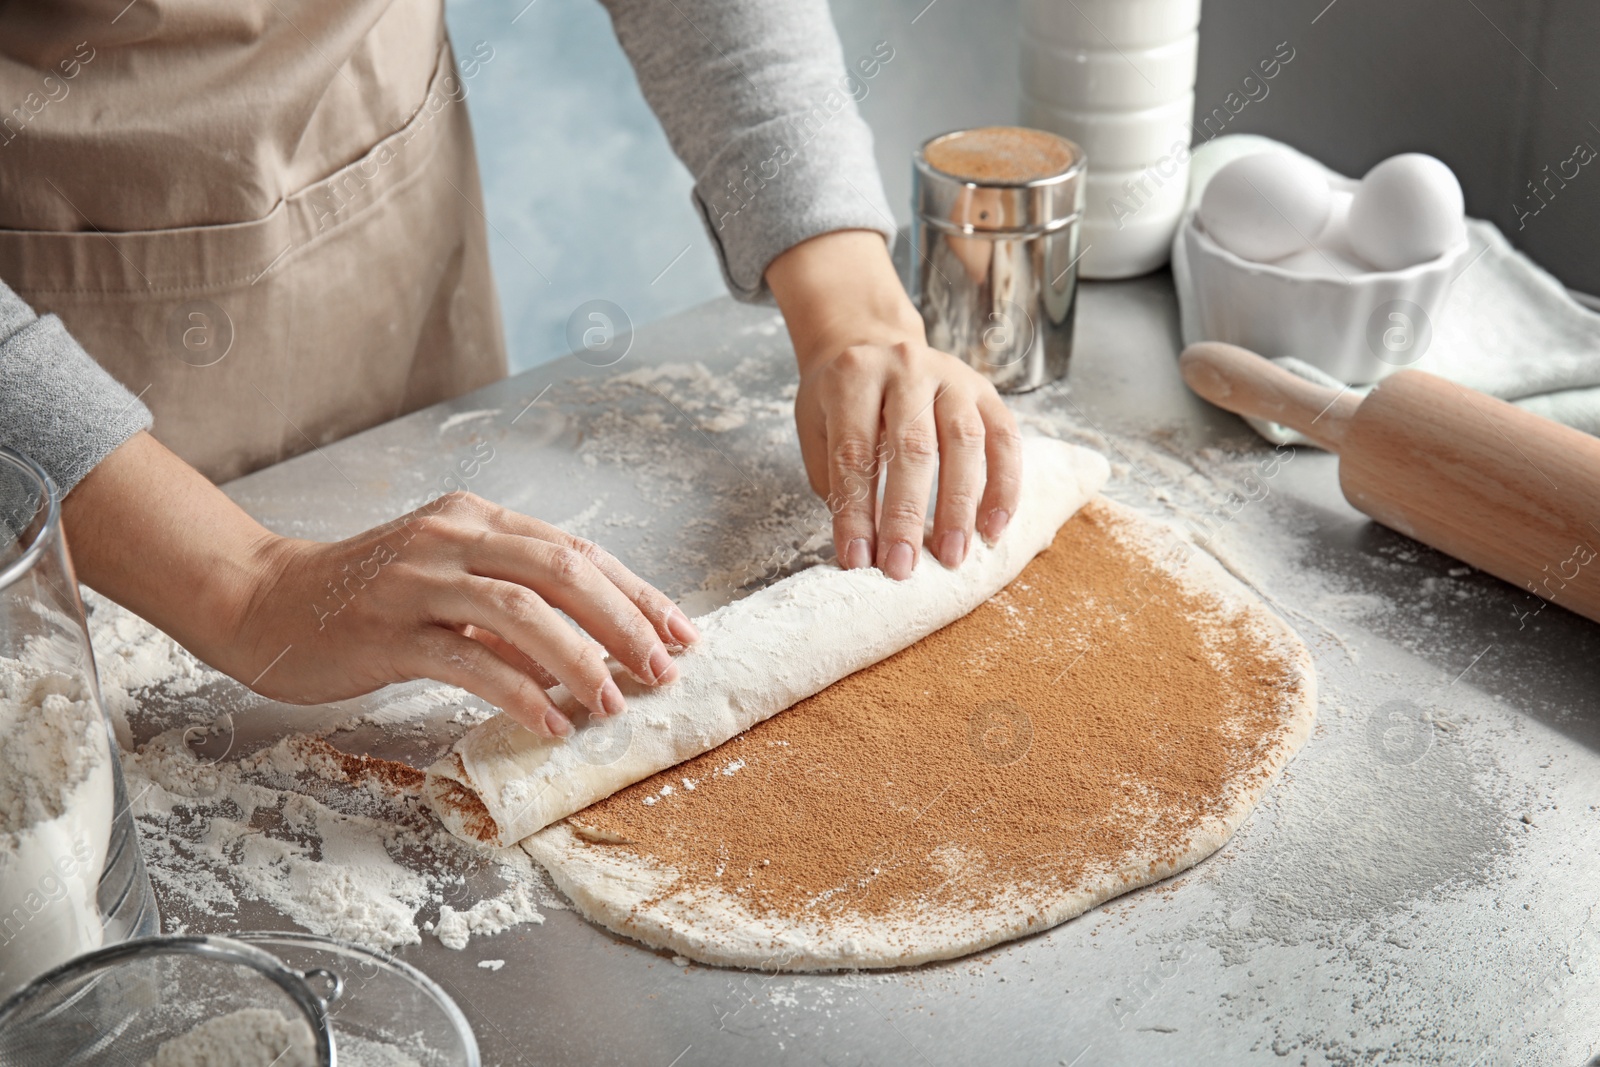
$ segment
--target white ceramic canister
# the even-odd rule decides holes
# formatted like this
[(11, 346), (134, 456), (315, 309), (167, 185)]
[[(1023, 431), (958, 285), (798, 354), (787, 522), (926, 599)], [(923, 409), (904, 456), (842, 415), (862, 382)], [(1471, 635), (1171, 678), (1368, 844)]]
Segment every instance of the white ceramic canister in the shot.
[(1088, 168), (1081, 233), (1083, 277), (1106, 279), (1136, 276), (1164, 266), (1185, 204), (1193, 114), (1200, 0), (1023, 0), (1022, 80), (1024, 125), (1065, 135), (1085, 151)]

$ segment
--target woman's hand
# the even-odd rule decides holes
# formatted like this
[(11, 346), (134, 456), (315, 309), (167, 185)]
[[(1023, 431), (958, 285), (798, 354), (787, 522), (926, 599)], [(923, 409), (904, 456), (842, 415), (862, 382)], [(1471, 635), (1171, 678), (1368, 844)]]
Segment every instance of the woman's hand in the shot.
[[(287, 669), (268, 671), (252, 686), (263, 695), (293, 703), (315, 703), (366, 693), (396, 681), (430, 678), (461, 687), (509, 713), (537, 732), (565, 736), (573, 727), (544, 691), (563, 683), (595, 718), (622, 714), (626, 704), (605, 660), (608, 652), (642, 685), (670, 684), (679, 673), (668, 649), (685, 647), (699, 637), (689, 620), (671, 601), (595, 544), (467, 493), (451, 493), (401, 519), (339, 543), (275, 540), (267, 550), (266, 578), (240, 619), (233, 666), (244, 668), (284, 650)], [(567, 613), (585, 632), (572, 627), (558, 612)]]
[[(837, 558), (846, 569), (876, 565), (894, 579), (909, 577), (922, 547), (926, 506), (937, 473), (938, 483), (931, 548), (945, 567), (957, 567), (967, 556), (976, 532), (992, 543), (1003, 532), (1017, 505), (1021, 467), (1020, 437), (1013, 417), (989, 382), (961, 361), (927, 345), (922, 321), (902, 289), (881, 236), (871, 231), (840, 231), (813, 238), (786, 251), (771, 263), (765, 275), (787, 321), (801, 373), (795, 411), (802, 453), (812, 488), (829, 503)], [(876, 510), (880, 472), (884, 490), (881, 510)]]
[[(678, 674), (668, 649), (687, 646), (699, 635), (673, 603), (597, 546), (463, 492), (442, 496), (402, 519), (334, 544), (279, 538), (260, 527), (222, 493), (148, 435), (140, 434), (109, 456), (68, 496), (65, 520), (77, 569), (87, 583), (152, 621), (205, 661), (268, 697), (302, 705), (352, 697), (401, 681), (427, 677), (459, 686), (504, 710), (540, 735), (566, 735), (573, 728), (544, 691), (563, 682), (593, 716), (619, 715), (625, 702), (604, 661), (607, 651), (642, 684), (669, 684)], [(557, 613), (566, 611), (588, 634), (581, 633)]]

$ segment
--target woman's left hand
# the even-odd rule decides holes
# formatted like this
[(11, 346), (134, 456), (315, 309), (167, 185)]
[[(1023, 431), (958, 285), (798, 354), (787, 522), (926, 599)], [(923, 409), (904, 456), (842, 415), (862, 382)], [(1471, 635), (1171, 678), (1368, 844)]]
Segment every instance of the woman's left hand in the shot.
[[(988, 381), (957, 358), (928, 346), (921, 319), (902, 289), (881, 234), (853, 230), (828, 233), (794, 246), (772, 262), (765, 275), (787, 321), (801, 373), (795, 412), (803, 458), (813, 489), (828, 502), (838, 560), (846, 569), (875, 565), (895, 580), (909, 577), (922, 548), (927, 501), (938, 472), (931, 550), (947, 568), (961, 565), (977, 532), (991, 542), (1003, 532), (1017, 505), (1021, 468), (1020, 437), (1013, 417)], [(881, 510), (875, 508), (880, 475), (884, 490)]]

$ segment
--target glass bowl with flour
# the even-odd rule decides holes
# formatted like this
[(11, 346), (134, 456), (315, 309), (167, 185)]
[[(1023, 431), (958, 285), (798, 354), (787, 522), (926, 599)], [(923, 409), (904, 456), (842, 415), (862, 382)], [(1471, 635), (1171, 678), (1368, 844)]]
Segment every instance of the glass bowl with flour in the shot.
[(102, 706), (81, 600), (60, 525), (60, 494), (42, 468), (14, 451), (0, 447), (0, 998), (73, 956), (105, 945), (157, 932), (160, 920), (139, 848), (110, 722)]
[(0, 1064), (113, 1067), (394, 1067), (482, 1067), (473, 1031), (455, 1002), (427, 976), (388, 954), (312, 934), (289, 932), (243, 932), (232, 936), (174, 935), (133, 940), (85, 954), (44, 975), (0, 1005)]

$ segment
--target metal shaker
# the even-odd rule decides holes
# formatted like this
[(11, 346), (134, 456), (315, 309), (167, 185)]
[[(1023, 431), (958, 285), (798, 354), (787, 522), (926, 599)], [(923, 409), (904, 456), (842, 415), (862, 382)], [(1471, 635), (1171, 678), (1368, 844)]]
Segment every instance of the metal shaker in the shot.
[(915, 156), (912, 297), (926, 323), (929, 345), (957, 356), (986, 376), (1002, 393), (1026, 392), (1066, 375), (1072, 347), (1079, 252), (1079, 223), (1084, 203), (1085, 157), (1078, 145), (1056, 134), (1018, 127), (986, 127), (944, 134), (925, 143)]

